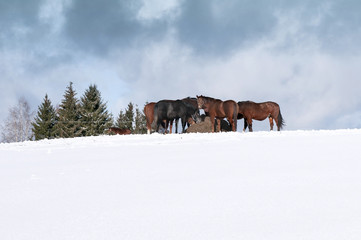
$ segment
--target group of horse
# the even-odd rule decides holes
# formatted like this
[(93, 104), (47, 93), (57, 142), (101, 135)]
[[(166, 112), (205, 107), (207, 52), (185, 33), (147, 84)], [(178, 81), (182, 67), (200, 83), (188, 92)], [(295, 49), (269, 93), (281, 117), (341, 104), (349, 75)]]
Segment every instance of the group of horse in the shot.
[(243, 132), (248, 128), (251, 133), (253, 131), (252, 124), (252, 119), (261, 121), (269, 117), (270, 130), (273, 130), (274, 122), (276, 123), (278, 132), (284, 125), (284, 120), (281, 114), (280, 108), (278, 104), (270, 101), (261, 103), (257, 103), (250, 101), (242, 101), (236, 102), (233, 100), (222, 101), (222, 100), (204, 96), (201, 95), (194, 98), (189, 97), (177, 100), (163, 100), (146, 104), (144, 108), (144, 112), (146, 119), (147, 129), (147, 133), (150, 134), (152, 129), (152, 125), (155, 124), (155, 131), (159, 132), (161, 126), (166, 132), (169, 125), (169, 132), (172, 132), (173, 121), (175, 121), (176, 128), (175, 132), (177, 133), (179, 119), (181, 119), (182, 129), (182, 133), (184, 133), (186, 125), (198, 124), (201, 120), (199, 109), (203, 109), (206, 115), (209, 117), (212, 124), (212, 132), (214, 132), (215, 121), (217, 121), (217, 127), (216, 131), (219, 132), (221, 126), (220, 121), (225, 118), (227, 119), (233, 131), (237, 131), (237, 120), (244, 118), (244, 125)]

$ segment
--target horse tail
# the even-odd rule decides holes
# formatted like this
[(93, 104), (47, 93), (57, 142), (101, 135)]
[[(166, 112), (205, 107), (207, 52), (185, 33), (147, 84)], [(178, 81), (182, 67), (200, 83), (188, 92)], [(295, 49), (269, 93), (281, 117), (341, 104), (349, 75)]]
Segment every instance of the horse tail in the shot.
[(155, 123), (155, 131), (157, 132), (159, 131), (158, 120), (158, 106), (159, 105), (155, 104), (154, 109), (154, 116), (153, 120), (154, 118), (153, 122)]
[(147, 132), (149, 135), (151, 131), (151, 125), (149, 117), (148, 108), (148, 106), (146, 105), (143, 110), (146, 120)]
[(234, 107), (233, 118), (235, 127), (235, 131), (237, 131), (237, 126), (238, 112), (239, 108), (238, 110), (238, 105), (235, 101)]
[(285, 122), (282, 116), (281, 111), (279, 108), (278, 119), (278, 125), (280, 129), (284, 128), (282, 127), (285, 126)]

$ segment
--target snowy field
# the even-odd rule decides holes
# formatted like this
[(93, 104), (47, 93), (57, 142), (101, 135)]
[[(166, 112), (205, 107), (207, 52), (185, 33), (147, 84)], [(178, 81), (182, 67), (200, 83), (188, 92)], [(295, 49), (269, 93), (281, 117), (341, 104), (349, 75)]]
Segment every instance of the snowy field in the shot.
[(299, 131), (201, 134), (108, 136), (50, 140), (8, 144), (0, 144), (0, 235), (2, 240), (58, 240), (75, 239), (113, 240), (138, 239), (144, 240), (195, 239), (215, 240), (226, 239), (278, 240), (307, 239), (322, 240), (361, 239), (361, 130), (336, 130), (332, 131)]

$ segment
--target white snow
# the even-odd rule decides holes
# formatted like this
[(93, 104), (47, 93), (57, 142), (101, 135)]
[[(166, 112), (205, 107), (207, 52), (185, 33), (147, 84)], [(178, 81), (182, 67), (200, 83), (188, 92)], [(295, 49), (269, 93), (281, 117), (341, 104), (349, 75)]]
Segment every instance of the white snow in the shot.
[(115, 239), (178, 240), (201, 239), (211, 240), (230, 239), (278, 240), (306, 239), (322, 240), (361, 239), (361, 129), (351, 130), (262, 132), (244, 133), (192, 134), (107, 136), (49, 140), (8, 144), (0, 144), (0, 235), (2, 240), (16, 240)]

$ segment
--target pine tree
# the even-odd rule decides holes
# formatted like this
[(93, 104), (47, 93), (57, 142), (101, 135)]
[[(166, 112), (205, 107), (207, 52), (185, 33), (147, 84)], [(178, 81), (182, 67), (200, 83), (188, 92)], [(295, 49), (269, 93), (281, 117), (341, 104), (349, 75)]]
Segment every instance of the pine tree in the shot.
[(125, 128), (131, 130), (132, 134), (134, 131), (133, 125), (134, 119), (134, 107), (133, 103), (129, 102), (131, 103), (129, 103), (124, 115), (125, 121), (124, 119), (125, 124)]
[(120, 112), (116, 121), (116, 122), (115, 126), (121, 129), (125, 129), (126, 127), (126, 122), (125, 115), (121, 109)]
[(135, 123), (135, 127), (134, 132), (136, 134), (145, 134), (147, 132), (146, 123), (146, 119), (144, 113), (137, 108), (139, 107), (136, 107)]
[(47, 94), (46, 94), (43, 102), (38, 108), (37, 116), (35, 118), (35, 122), (32, 123), (33, 128), (32, 129), (35, 139), (36, 140), (38, 140), (46, 138), (50, 139), (55, 137), (56, 136), (55, 129), (55, 125), (57, 121), (57, 117), (56, 112)]
[(58, 114), (58, 123), (56, 126), (56, 133), (58, 137), (64, 138), (68, 138), (81, 136), (81, 132), (80, 117), (78, 99), (76, 99), (76, 93), (72, 85), (74, 83), (70, 82), (69, 86), (68, 86), (64, 95), (64, 98), (61, 103), (59, 107)]
[(86, 91), (81, 99), (80, 105), (80, 109), (82, 132), (82, 136), (96, 136), (104, 133), (104, 130), (112, 126), (113, 122), (113, 118), (108, 112), (106, 108), (106, 104), (102, 101), (100, 93), (96, 85), (90, 85)]

